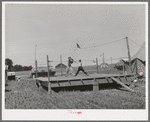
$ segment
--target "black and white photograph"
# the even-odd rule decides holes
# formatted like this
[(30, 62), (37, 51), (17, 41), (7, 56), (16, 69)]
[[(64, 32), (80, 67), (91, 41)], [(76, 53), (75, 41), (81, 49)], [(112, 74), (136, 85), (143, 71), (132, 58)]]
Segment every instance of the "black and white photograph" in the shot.
[(2, 65), (3, 76), (2, 85), (2, 119), (7, 120), (148, 120), (148, 34), (148, 2), (62, 2), (16, 2), (8, 2), (2, 2)]

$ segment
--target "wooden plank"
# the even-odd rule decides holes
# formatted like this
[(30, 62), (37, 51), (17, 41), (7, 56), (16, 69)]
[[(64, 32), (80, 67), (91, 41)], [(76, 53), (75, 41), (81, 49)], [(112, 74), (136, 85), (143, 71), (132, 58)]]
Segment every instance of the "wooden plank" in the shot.
[[(85, 80), (93, 80), (93, 78), (100, 79), (105, 79), (107, 77), (116, 77), (121, 76), (119, 77), (124, 77), (124, 75), (112, 74), (101, 74), (95, 75), (95, 74), (90, 76), (86, 77), (88, 76), (78, 77), (51, 77), (51, 82), (55, 82), (56, 81), (57, 83), (57, 80), (61, 81), (68, 82), (68, 80), (73, 81), (82, 80), (80, 79)], [(42, 81), (48, 81), (47, 77), (42, 77), (38, 78), (35, 78)], [(131, 77), (131, 75), (127, 75), (126, 77)]]
[(60, 86), (59, 81), (57, 79), (57, 82), (60, 88)]
[(125, 88), (129, 91), (133, 92), (134, 90), (131, 89), (120, 81), (113, 77), (110, 78), (112, 79), (119, 84)]
[(82, 78), (81, 80), (82, 84), (84, 85)]
[(119, 75), (118, 78), (121, 82), (122, 81)]
[(71, 87), (71, 83), (69, 79), (68, 81)]
[(110, 83), (109, 80), (109, 78), (108, 77), (104, 78), (106, 79), (108, 83)]
[(78, 86), (83, 85), (81, 81), (82, 80), (78, 81), (71, 81), (71, 86)]

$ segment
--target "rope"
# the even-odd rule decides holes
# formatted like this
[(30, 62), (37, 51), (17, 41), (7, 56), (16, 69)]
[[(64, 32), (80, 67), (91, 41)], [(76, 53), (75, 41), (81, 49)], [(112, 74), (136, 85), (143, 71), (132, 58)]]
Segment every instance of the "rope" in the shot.
[(106, 43), (100, 45), (88, 47), (82, 48), (80, 49), (86, 49), (90, 48), (103, 46), (109, 44), (117, 42), (122, 40), (126, 38), (121, 38), (123, 39), (119, 39), (117, 40), (112, 42)]
[(129, 40), (140, 47), (142, 46), (140, 45), (128, 38)]

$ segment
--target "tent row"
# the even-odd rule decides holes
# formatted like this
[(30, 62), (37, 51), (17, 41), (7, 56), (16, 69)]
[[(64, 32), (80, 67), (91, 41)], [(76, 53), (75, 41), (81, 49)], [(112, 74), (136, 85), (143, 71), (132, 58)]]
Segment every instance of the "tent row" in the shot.
[(133, 73), (137, 74), (141, 73), (141, 72), (145, 74), (146, 63), (145, 58), (145, 43), (144, 41), (142, 45), (135, 55), (133, 55), (131, 59), (133, 59), (131, 61), (132, 71), (130, 69), (129, 63), (130, 62), (122, 59), (121, 59), (117, 65), (123, 65), (124, 66), (124, 70), (128, 72), (130, 72), (131, 71)]

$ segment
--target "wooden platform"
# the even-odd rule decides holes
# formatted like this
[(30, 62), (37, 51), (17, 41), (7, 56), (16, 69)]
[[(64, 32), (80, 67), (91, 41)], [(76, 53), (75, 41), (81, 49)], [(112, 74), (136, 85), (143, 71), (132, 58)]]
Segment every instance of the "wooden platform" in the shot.
[[(111, 83), (115, 81), (111, 79), (113, 78), (117, 78), (119, 81), (124, 82), (131, 82), (129, 81), (133, 80), (133, 76), (134, 76), (133, 74), (127, 75), (126, 76), (122, 74), (93, 74), (89, 76), (79, 76), (81, 75), (74, 77), (75, 76), (71, 76), (65, 77), (66, 76), (54, 77), (50, 77), (51, 88), (57, 87), (61, 87), (78, 86), (89, 85), (93, 85), (93, 87), (102, 83)], [(48, 87), (48, 78), (46, 77), (40, 77), (35, 79), (43, 86)]]

